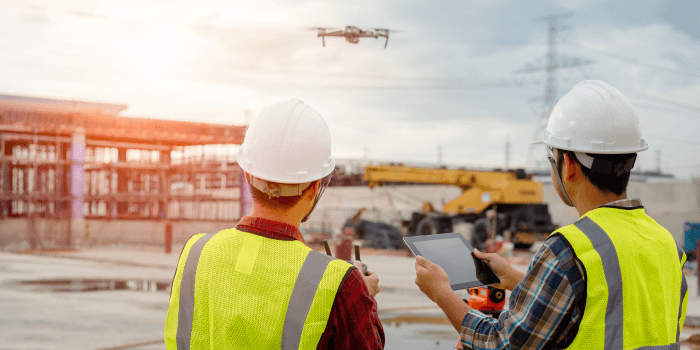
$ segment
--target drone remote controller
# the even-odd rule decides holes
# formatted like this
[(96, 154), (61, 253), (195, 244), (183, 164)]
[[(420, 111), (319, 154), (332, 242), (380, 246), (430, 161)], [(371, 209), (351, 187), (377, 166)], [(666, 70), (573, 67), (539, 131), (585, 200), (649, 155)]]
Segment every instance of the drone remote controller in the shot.
[[(362, 274), (367, 277), (367, 265), (361, 262), (360, 251), (360, 246), (356, 245), (354, 245), (355, 255), (356, 261), (359, 261), (362, 265)], [(327, 240), (322, 240), (323, 244), (327, 254), (328, 255), (332, 257), (332, 254), (329, 246)], [(347, 262), (354, 265), (352, 261), (345, 261)]]

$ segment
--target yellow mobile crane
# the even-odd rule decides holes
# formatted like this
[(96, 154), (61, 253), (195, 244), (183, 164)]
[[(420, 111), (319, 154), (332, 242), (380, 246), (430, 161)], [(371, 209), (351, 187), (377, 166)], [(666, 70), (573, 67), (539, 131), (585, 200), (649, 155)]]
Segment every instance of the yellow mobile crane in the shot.
[(461, 188), (463, 192), (460, 196), (445, 204), (441, 213), (433, 211), (431, 203), (425, 203), (422, 212), (415, 212), (409, 222), (405, 222), (409, 235), (418, 235), (451, 232), (453, 223), (460, 222), (472, 222), (484, 216), (487, 209), (497, 209), (501, 230), (511, 230), (513, 243), (530, 244), (537, 240), (544, 240), (555, 228), (551, 221), (547, 205), (542, 202), (543, 195), (542, 184), (532, 180), (532, 176), (521, 169), (510, 171), (480, 171), (456, 169), (442, 169), (388, 165), (365, 166), (364, 178), (370, 188), (388, 184), (399, 184), (404, 183), (453, 185)]

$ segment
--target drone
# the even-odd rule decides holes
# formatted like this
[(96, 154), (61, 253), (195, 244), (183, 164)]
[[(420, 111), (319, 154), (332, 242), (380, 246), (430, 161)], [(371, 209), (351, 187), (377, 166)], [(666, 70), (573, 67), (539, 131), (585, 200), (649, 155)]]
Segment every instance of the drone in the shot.
[(359, 43), (360, 38), (365, 37), (378, 39), (376, 38), (382, 37), (386, 38), (384, 48), (387, 47), (390, 29), (379, 29), (363, 30), (355, 26), (346, 26), (344, 30), (335, 30), (335, 28), (310, 28), (318, 31), (317, 37), (321, 37), (322, 39), (323, 47), (325, 47), (325, 36), (340, 37), (344, 37), (350, 43), (355, 44)]

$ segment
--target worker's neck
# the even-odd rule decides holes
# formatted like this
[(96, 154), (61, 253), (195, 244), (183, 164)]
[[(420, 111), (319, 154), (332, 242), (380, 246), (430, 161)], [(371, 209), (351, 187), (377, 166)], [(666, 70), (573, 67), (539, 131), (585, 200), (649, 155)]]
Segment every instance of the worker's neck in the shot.
[(626, 191), (620, 195), (617, 195), (611, 192), (603, 192), (589, 182), (587, 182), (582, 183), (579, 189), (574, 194), (572, 201), (580, 216), (584, 215), (590, 211), (600, 207), (610, 202), (618, 200), (627, 199)]
[(305, 214), (300, 206), (295, 206), (285, 210), (281, 210), (277, 208), (271, 208), (255, 202), (253, 200), (250, 216), (262, 218), (291, 225), (297, 228), (299, 228), (301, 221)]

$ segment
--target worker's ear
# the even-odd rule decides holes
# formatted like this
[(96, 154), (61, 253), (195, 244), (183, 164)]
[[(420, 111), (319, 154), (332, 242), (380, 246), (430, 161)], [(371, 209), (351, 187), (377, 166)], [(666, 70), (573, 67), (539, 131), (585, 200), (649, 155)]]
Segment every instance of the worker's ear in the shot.
[(250, 180), (249, 175), (247, 172), (244, 172), (245, 179), (248, 184), (250, 184)]
[(578, 162), (573, 160), (568, 153), (564, 153), (563, 161), (564, 163), (562, 167), (562, 175), (561, 173), (562, 180), (566, 180), (570, 182), (577, 178), (577, 176), (581, 174), (581, 170), (580, 170)]
[(320, 189), (320, 186), (321, 180), (315, 180), (309, 187), (312, 189), (309, 191), (304, 191), (305, 196), (306, 195), (309, 195), (312, 200), (316, 197), (316, 195)]

